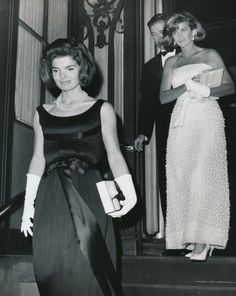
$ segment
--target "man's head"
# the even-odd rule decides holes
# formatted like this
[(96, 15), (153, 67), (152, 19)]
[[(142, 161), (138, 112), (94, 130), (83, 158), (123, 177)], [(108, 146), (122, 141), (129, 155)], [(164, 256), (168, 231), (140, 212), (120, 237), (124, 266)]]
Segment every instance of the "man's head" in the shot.
[(151, 18), (147, 24), (149, 28), (151, 34), (155, 42), (156, 46), (157, 46), (160, 48), (162, 47), (161, 43), (163, 36), (163, 31), (167, 17), (165, 15), (161, 14), (156, 14)]

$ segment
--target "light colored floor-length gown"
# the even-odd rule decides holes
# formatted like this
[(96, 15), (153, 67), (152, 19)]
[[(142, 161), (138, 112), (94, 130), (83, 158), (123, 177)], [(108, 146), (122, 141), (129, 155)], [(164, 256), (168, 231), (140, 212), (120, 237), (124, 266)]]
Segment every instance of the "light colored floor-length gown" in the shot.
[[(191, 243), (205, 243), (220, 249), (225, 248), (228, 240), (229, 220), (229, 191), (227, 167), (227, 159), (226, 144), (224, 126), (224, 119), (216, 98), (211, 97), (205, 98), (194, 96), (190, 92), (186, 92), (177, 99), (171, 118), (170, 126), (167, 145), (167, 162), (166, 166), (167, 182), (167, 214), (166, 237), (166, 249), (182, 249)], [(201, 73), (202, 71), (212, 68), (208, 65), (203, 63), (184, 65), (174, 70), (172, 81), (173, 88), (185, 83), (186, 79)]]

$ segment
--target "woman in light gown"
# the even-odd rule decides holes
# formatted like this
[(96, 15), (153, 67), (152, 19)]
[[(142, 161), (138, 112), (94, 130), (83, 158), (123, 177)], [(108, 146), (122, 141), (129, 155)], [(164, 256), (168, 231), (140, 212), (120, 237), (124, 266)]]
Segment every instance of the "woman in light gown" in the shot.
[[(106, 152), (109, 164), (114, 177), (123, 193), (125, 200), (121, 201), (123, 206), (120, 211), (109, 213), (113, 217), (120, 217), (129, 212), (134, 206), (137, 199), (131, 176), (119, 147), (116, 128), (116, 116), (113, 108), (107, 101), (93, 99), (83, 90), (92, 80), (95, 69), (93, 57), (84, 45), (74, 39), (58, 39), (46, 47), (41, 60), (41, 77), (46, 86), (56, 87), (60, 90), (60, 94), (56, 100), (48, 104), (44, 104), (37, 107), (34, 122), (34, 151), (27, 176), (25, 200), (21, 228), (24, 235), (33, 235), (33, 252), (34, 272), (39, 291), (41, 296), (122, 296), (121, 284), (116, 272), (116, 249), (112, 218), (105, 214), (95, 183), (102, 181), (100, 170)], [(35, 211), (34, 216), (34, 202), (36, 198)]]
[[(165, 29), (167, 34), (164, 40), (166, 47), (179, 46), (182, 52), (168, 59), (165, 64), (162, 81), (160, 99), (163, 105), (176, 99), (176, 103), (172, 113), (167, 144), (167, 161), (166, 165), (167, 183), (167, 209), (166, 232), (166, 249), (188, 249), (192, 251), (186, 255), (193, 260), (204, 261), (214, 248), (224, 249), (227, 245), (229, 225), (229, 194), (226, 145), (223, 116), (216, 99), (234, 92), (234, 86), (231, 78), (220, 56), (215, 50), (203, 48), (196, 45), (195, 41), (204, 39), (205, 31), (197, 19), (188, 12), (175, 14), (168, 19)], [(203, 70), (223, 68), (223, 76), (221, 85), (209, 87), (200, 83), (200, 75)]]

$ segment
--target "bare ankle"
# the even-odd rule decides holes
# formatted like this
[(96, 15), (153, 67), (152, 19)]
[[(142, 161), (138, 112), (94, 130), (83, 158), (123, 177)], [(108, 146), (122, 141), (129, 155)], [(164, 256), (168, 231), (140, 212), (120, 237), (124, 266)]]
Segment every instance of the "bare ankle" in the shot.
[(206, 247), (206, 244), (200, 243), (195, 243), (194, 249), (194, 253), (199, 254), (203, 252)]

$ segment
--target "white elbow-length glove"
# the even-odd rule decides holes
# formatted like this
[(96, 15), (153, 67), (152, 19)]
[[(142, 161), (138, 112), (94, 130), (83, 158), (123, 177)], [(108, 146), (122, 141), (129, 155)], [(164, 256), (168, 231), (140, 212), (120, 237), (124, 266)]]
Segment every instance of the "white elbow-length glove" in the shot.
[(207, 86), (194, 81), (190, 78), (187, 78), (185, 82), (185, 85), (188, 91), (193, 92), (193, 93), (202, 97), (209, 97), (210, 95), (210, 88)]
[(25, 237), (27, 237), (28, 233), (33, 237), (33, 233), (31, 227), (33, 227), (33, 222), (30, 220), (34, 218), (34, 213), (35, 209), (34, 207), (34, 203), (39, 185), (41, 178), (41, 177), (31, 174), (27, 174), (26, 188), (25, 193), (24, 208), (22, 218), (21, 228), (21, 232), (23, 232)]
[(118, 211), (108, 214), (114, 218), (120, 217), (128, 213), (135, 205), (137, 201), (137, 197), (136, 193), (132, 179), (132, 176), (129, 174), (124, 174), (114, 179), (116, 183), (117, 183), (125, 198), (123, 201), (120, 201), (121, 206), (122, 204), (122, 209)]

